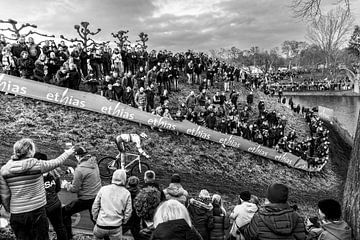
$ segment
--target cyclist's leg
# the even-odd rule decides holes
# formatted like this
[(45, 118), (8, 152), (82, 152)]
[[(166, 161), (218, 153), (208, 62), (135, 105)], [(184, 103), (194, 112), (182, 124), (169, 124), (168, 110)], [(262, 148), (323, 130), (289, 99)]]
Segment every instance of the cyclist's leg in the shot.
[(125, 168), (125, 164), (126, 156), (125, 152), (121, 152), (120, 154), (120, 158), (121, 168), (123, 171)]
[[(116, 156), (117, 162), (120, 157), (121, 168), (124, 169), (125, 165), (125, 147), (124, 143), (121, 139), (120, 137), (117, 137), (115, 141), (116, 144), (119, 151), (119, 154)], [(114, 161), (113, 166), (114, 168), (115, 163)]]

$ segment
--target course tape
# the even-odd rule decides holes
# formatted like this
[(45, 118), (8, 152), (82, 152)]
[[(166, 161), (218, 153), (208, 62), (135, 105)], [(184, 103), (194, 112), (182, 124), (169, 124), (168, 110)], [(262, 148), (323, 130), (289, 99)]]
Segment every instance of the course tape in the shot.
[(299, 157), (287, 152), (280, 153), (274, 149), (269, 148), (247, 140), (237, 136), (222, 133), (200, 126), (188, 121), (175, 121), (154, 115), (140, 110), (116, 101), (110, 101), (102, 96), (86, 92), (74, 90), (44, 83), (7, 75), (0, 73), (0, 91), (14, 94), (30, 98), (95, 112), (131, 121), (153, 127), (184, 133), (188, 135), (208, 140), (227, 146), (234, 147), (253, 154), (285, 164), (290, 167), (310, 172), (317, 172), (321, 170), (324, 165), (317, 168), (309, 167), (307, 162)]

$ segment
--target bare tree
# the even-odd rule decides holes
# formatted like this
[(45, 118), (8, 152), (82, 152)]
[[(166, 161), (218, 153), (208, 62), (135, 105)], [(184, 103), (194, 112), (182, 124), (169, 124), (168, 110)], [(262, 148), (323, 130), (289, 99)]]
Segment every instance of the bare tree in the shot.
[(146, 43), (149, 39), (148, 36), (149, 35), (143, 32), (142, 31), (139, 35), (139, 40), (136, 40), (137, 43), (138, 41), (140, 48), (143, 50), (141, 51), (145, 51), (147, 47)]
[(346, 42), (348, 35), (351, 30), (353, 26), (354, 18), (346, 12), (347, 11), (339, 7), (328, 12), (326, 16), (320, 16), (318, 20), (312, 22), (310, 26), (307, 31), (307, 36), (308, 40), (321, 48), (324, 53), (325, 57), (325, 61), (328, 66), (335, 61), (339, 50), (344, 44)]
[(96, 46), (100, 44), (98, 43), (97, 43), (90, 37), (99, 33), (101, 30), (99, 27), (96, 31), (92, 32), (88, 29), (89, 25), (89, 22), (81, 22), (80, 25), (74, 25), (74, 30), (75, 28), (77, 32), (80, 37), (80, 39), (76, 38), (70, 39), (71, 38), (67, 38), (62, 35), (60, 35), (60, 38), (73, 43), (78, 43), (82, 44), (83, 48), (87, 48), (92, 46)]
[[(324, 0), (292, 0), (290, 7), (293, 11), (296, 18), (307, 19), (312, 21), (322, 15), (321, 4)], [(344, 7), (347, 14), (350, 14), (351, 9), (350, 8), (350, 0), (334, 0), (334, 3)]]
[(37, 25), (28, 23), (23, 24), (20, 26), (18, 26), (18, 22), (17, 21), (12, 19), (7, 19), (9, 20), (0, 20), (0, 23), (4, 24), (8, 24), (11, 26), (7, 28), (0, 28), (0, 31), (7, 31), (11, 33), (11, 37), (8, 37), (4, 35), (5, 38), (11, 40), (16, 40), (21, 36), (27, 37), (27, 36), (35, 34), (40, 36), (47, 37), (56, 37), (53, 35), (49, 35), (40, 33), (36, 31), (30, 30), (26, 33), (21, 32), (29, 28), (36, 29), (37, 27)]
[(122, 51), (124, 47), (125, 47), (127, 43), (131, 43), (130, 42), (128, 39), (127, 32), (128, 34), (129, 30), (120, 30), (116, 33), (112, 33), (112, 36), (118, 40), (114, 42), (118, 45), (118, 46)]

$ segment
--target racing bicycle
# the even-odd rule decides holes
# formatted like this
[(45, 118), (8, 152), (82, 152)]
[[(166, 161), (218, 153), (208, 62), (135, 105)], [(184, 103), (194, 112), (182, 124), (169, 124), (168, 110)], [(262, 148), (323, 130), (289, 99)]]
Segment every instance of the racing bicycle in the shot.
[[(146, 163), (141, 161), (141, 156), (137, 154), (128, 153), (124, 153), (125, 155), (125, 162), (130, 162), (124, 166), (127, 173), (131, 176), (136, 176), (140, 179), (143, 179), (144, 175), (144, 173), (148, 170), (150, 170), (150, 166)], [(118, 158), (111, 156), (105, 156), (98, 161), (98, 164), (100, 172), (100, 177), (103, 179), (111, 179), (113, 172), (117, 169), (121, 169), (121, 162), (120, 158)]]

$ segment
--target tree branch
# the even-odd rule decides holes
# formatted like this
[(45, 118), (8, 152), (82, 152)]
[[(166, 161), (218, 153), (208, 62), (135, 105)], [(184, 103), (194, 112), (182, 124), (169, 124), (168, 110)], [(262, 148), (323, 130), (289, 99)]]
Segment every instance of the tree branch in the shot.
[(27, 34), (23, 35), (24, 37), (28, 36), (32, 34), (35, 34), (40, 36), (53, 38), (56, 36), (52, 35), (49, 35), (40, 33), (33, 31), (30, 30)]

